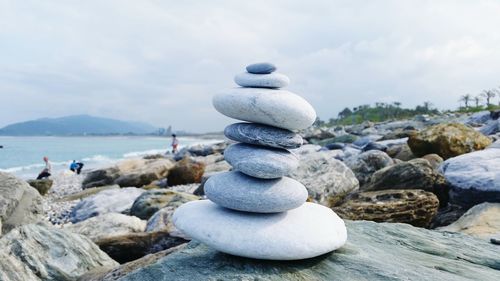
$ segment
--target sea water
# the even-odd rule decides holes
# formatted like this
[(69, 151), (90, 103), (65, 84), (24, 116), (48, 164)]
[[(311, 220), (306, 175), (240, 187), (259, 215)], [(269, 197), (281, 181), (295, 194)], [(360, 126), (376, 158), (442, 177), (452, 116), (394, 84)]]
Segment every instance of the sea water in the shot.
[[(139, 136), (79, 137), (6, 137), (2, 136), (0, 139), (0, 158), (0, 171), (9, 172), (26, 179), (35, 177), (44, 167), (43, 157), (47, 155), (52, 165), (53, 173), (69, 169), (69, 164), (74, 160), (80, 161), (85, 164), (84, 169), (96, 168), (108, 165), (125, 158), (139, 157), (150, 154), (163, 154), (170, 150), (171, 137)], [(222, 140), (197, 138), (191, 137), (179, 137), (179, 148), (196, 144), (206, 144), (215, 143)]]

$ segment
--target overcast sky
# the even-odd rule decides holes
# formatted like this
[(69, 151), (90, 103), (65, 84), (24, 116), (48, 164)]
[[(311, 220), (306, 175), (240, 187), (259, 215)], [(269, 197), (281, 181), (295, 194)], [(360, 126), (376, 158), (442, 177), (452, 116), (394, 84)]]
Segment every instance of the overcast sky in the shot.
[(456, 108), (460, 94), (478, 94), (482, 89), (500, 87), (500, 1), (422, 1), (351, 1), (284, 1), (255, 0), (249, 1), (123, 1), (16, 1), (0, 0), (0, 127), (14, 122), (43, 117), (55, 117), (73, 114), (87, 114), (129, 120), (145, 121), (157, 126), (166, 126), (193, 131), (219, 131), (231, 121), (216, 112), (211, 105), (211, 96), (234, 86), (233, 75), (243, 71), (246, 64), (262, 61), (273, 61), (281, 72), (289, 76), (292, 82), (288, 89), (306, 98), (315, 107), (322, 120), (335, 116), (341, 108), (371, 103), (400, 101), (405, 106), (414, 106), (428, 100), (439, 108)]

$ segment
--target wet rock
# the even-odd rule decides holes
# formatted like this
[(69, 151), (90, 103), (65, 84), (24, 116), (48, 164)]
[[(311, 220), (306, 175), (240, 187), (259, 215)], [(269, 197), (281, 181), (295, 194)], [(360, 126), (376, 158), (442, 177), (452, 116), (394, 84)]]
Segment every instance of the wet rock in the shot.
[(49, 179), (42, 179), (40, 180), (28, 180), (28, 184), (37, 190), (40, 194), (41, 195), (46, 195), (52, 186), (53, 182), (53, 180)]

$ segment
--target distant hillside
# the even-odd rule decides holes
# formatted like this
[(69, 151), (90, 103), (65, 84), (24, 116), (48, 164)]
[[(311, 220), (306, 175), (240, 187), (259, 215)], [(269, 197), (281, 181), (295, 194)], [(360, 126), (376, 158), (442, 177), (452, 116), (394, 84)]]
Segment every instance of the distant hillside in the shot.
[(137, 122), (130, 122), (92, 116), (86, 115), (77, 115), (58, 118), (45, 118), (29, 121), (12, 124), (0, 129), (0, 135), (19, 136), (48, 135), (68, 136), (71, 135), (105, 135), (138, 134), (149, 134), (155, 132), (156, 128), (148, 124)]

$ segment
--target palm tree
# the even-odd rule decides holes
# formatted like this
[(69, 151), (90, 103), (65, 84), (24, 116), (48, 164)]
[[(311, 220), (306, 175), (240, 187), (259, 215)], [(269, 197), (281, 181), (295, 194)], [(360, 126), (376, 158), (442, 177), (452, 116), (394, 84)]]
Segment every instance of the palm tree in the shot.
[(494, 90), (483, 90), (483, 91), (480, 95), (486, 99), (486, 105), (488, 106), (492, 105), (490, 103), (490, 100), (496, 96), (496, 91)]
[(462, 96), (461, 96), (459, 101), (463, 101), (465, 104), (465, 108), (467, 108), (470, 106), (468, 105), (472, 98), (473, 97), (469, 94), (467, 94)]
[(426, 100), (423, 104), (424, 107), (426, 111), (429, 111), (433, 105), (431, 102), (427, 101)]

